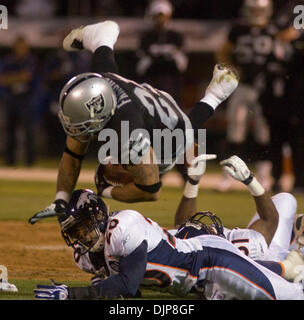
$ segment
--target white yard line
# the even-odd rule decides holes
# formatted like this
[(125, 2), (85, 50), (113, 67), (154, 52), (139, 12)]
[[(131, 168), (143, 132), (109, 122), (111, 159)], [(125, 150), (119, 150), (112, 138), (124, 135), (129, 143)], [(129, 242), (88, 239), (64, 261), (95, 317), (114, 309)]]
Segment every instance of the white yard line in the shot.
[(72, 248), (65, 246), (67, 245), (26, 245), (21, 247), (25, 248), (23, 249), (36, 250), (42, 250), (59, 251), (66, 250), (70, 251), (71, 249)]
[[(16, 168), (0, 167), (0, 179), (6, 180), (31, 181), (46, 181), (55, 182), (57, 178), (57, 169), (37, 168)], [(215, 173), (206, 173), (202, 179), (200, 183), (200, 188), (216, 189), (217, 185), (218, 185), (222, 175)], [(162, 181), (164, 186), (176, 187), (180, 187), (183, 185), (183, 181), (179, 174), (175, 172), (169, 172), (164, 176)], [(83, 169), (80, 174), (79, 182), (84, 183), (94, 183), (94, 174), (95, 170), (85, 170)], [(242, 184), (236, 181), (233, 181), (232, 186), (232, 190), (243, 190), (246, 188)]]

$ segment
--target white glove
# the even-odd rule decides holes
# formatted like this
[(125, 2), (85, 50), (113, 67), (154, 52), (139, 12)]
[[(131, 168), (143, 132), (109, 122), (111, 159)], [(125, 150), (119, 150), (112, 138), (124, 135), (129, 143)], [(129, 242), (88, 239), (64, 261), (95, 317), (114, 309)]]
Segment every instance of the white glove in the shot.
[(191, 161), (190, 166), (187, 170), (187, 174), (191, 181), (189, 182), (195, 182), (191, 184), (195, 184), (198, 183), (205, 172), (206, 168), (206, 161), (216, 159), (217, 156), (213, 154), (203, 154), (196, 157)]
[(198, 194), (199, 184), (199, 182), (201, 178), (205, 172), (206, 168), (206, 161), (214, 159), (218, 156), (212, 155), (202, 154), (192, 160), (187, 170), (187, 181), (185, 186), (183, 195), (187, 198), (196, 198)]
[(220, 162), (220, 165), (223, 166), (223, 170), (228, 173), (231, 177), (237, 180), (246, 184), (246, 180), (251, 176), (251, 173), (246, 164), (243, 160), (238, 157), (234, 155), (234, 156)]
[(231, 177), (243, 183), (248, 187), (249, 191), (253, 196), (257, 197), (263, 195), (265, 192), (264, 188), (261, 185), (250, 171), (244, 161), (238, 157), (234, 155), (234, 156), (220, 162), (220, 165), (223, 166), (223, 170), (228, 173)]

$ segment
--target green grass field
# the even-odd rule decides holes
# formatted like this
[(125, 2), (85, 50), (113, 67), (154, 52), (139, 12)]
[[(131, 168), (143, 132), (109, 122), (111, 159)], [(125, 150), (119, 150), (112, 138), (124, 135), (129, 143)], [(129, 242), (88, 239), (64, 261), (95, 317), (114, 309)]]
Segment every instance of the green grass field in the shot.
[[(20, 181), (0, 180), (0, 192), (1, 196), (0, 217), (0, 225), (2, 221), (21, 221), (26, 222), (31, 215), (40, 210), (50, 203), (53, 199), (55, 188), (55, 183), (47, 182), (34, 182)], [(254, 201), (247, 192), (239, 191), (237, 192), (221, 193), (209, 190), (201, 190), (198, 200), (198, 208), (201, 210), (209, 210), (217, 214), (222, 220), (225, 226), (230, 227), (238, 226), (244, 228), (255, 211)], [(125, 204), (114, 201), (107, 201), (113, 211), (128, 208), (137, 210), (156, 221), (162, 226), (173, 227), (173, 221), (176, 208), (181, 195), (181, 190), (177, 188), (163, 188), (160, 200), (156, 202), (152, 203)], [(14, 299), (15, 300), (25, 300), (34, 299), (33, 290), (38, 283), (48, 283), (45, 279), (40, 279), (30, 280), (26, 277), (22, 278), (10, 278), (10, 270), (8, 270), (9, 282), (16, 284), (20, 292), (14, 294), (0, 293), (0, 300)], [(160, 294), (143, 290), (143, 298), (148, 299), (176, 299), (167, 295)], [(304, 195), (297, 196), (298, 202), (298, 212), (304, 212)], [(74, 285), (87, 285), (88, 282), (67, 282), (67, 284)], [(76, 187), (83, 188), (91, 188), (94, 190), (94, 185), (82, 185), (80, 184)], [(40, 223), (53, 223), (57, 220), (53, 218), (46, 221)], [(39, 223), (35, 227), (38, 231)], [(18, 235), (20, 239), (23, 235)], [(4, 264), (1, 260), (0, 264)]]

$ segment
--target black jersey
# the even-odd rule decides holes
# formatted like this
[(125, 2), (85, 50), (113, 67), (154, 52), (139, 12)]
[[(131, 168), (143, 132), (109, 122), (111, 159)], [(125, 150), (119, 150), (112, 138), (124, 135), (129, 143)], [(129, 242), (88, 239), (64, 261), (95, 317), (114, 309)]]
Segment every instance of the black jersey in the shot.
[(228, 40), (234, 45), (233, 60), (234, 64), (241, 70), (241, 81), (246, 84), (259, 86), (260, 82), (264, 75), (265, 69), (269, 60), (274, 53), (276, 46), (275, 36), (277, 32), (277, 28), (271, 24), (265, 27), (254, 27), (243, 22), (239, 22), (233, 25), (229, 33)]
[(177, 49), (182, 48), (183, 44), (183, 36), (179, 33), (175, 31), (171, 30), (164, 30), (158, 31), (153, 29), (144, 32), (141, 37), (140, 42), (140, 49), (144, 55), (149, 57), (151, 63), (147, 67), (144, 73), (145, 77), (149, 77), (160, 74), (170, 74), (172, 77), (180, 73), (179, 69), (176, 63), (176, 59), (174, 57), (176, 54)]
[(120, 162), (127, 164), (131, 156), (131, 161), (136, 164), (139, 158), (149, 150), (150, 146), (153, 148), (160, 166), (161, 173), (164, 167), (168, 169), (172, 167), (173, 163), (178, 159), (193, 142), (193, 136), (192, 127), (189, 119), (180, 109), (172, 97), (167, 93), (156, 89), (147, 84), (140, 84), (113, 73), (102, 73), (102, 75), (110, 84), (114, 91), (117, 98), (117, 107), (114, 114), (101, 133), (106, 133), (105, 129), (111, 129), (117, 132)]

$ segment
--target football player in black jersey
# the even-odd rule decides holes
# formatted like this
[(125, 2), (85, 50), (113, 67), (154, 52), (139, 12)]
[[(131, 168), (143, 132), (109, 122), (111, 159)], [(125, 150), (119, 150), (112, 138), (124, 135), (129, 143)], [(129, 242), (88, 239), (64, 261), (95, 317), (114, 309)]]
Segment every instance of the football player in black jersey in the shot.
[[(71, 79), (62, 90), (60, 97), (61, 110), (59, 116), (64, 129), (67, 134), (66, 145), (59, 166), (55, 200), (49, 207), (33, 216), (28, 222), (34, 223), (42, 218), (53, 216), (59, 217), (61, 212), (65, 212), (67, 203), (78, 179), (82, 160), (86, 153), (90, 139), (94, 138), (103, 141), (103, 135), (110, 131), (117, 133), (119, 147), (118, 162), (123, 164), (133, 178), (133, 182), (122, 186), (116, 186), (110, 185), (104, 181), (102, 176), (96, 178), (98, 193), (103, 197), (125, 202), (153, 201), (158, 199), (159, 193), (161, 187), (160, 174), (172, 167), (179, 157), (184, 157), (180, 150), (185, 152), (189, 145), (193, 145), (193, 135), (188, 137), (188, 129), (192, 129), (196, 132), (211, 115), (220, 103), (229, 97), (238, 85), (238, 77), (233, 71), (221, 65), (216, 65), (211, 83), (206, 90), (205, 95), (194, 107), (188, 116), (181, 111), (172, 97), (165, 92), (156, 89), (146, 84), (140, 84), (120, 76), (114, 58), (113, 48), (119, 34), (119, 27), (114, 21), (106, 21), (73, 30), (64, 40), (63, 45), (66, 50), (72, 50), (87, 49), (93, 52), (92, 68), (90, 73), (81, 74)], [(179, 129), (183, 134), (185, 139), (183, 144), (172, 150), (172, 163), (159, 159), (155, 161), (156, 154), (153, 134), (155, 129), (165, 129), (170, 132)], [(189, 192), (198, 187), (197, 182), (189, 180)], [(129, 126), (130, 137), (121, 130), (123, 123)], [(171, 146), (165, 145), (165, 149)], [(127, 162), (133, 156), (132, 161)]]
[[(264, 87), (264, 82), (265, 70), (271, 56), (274, 55), (277, 47), (276, 40), (277, 29), (270, 21), (273, 9), (271, 0), (244, 0), (242, 11), (242, 16), (231, 28), (228, 35), (228, 39), (216, 54), (216, 59), (228, 65), (232, 65), (238, 69), (241, 79), (238, 89), (228, 102), (227, 109), (227, 139), (229, 147), (229, 152), (245, 157), (245, 154), (250, 157), (246, 148), (245, 142), (250, 128), (249, 124), (251, 119), (253, 120), (253, 137), (256, 143), (258, 150), (254, 153), (259, 155), (256, 164), (257, 176), (267, 191), (270, 187), (270, 178), (271, 164), (266, 155), (269, 144), (269, 129), (263, 113), (262, 107), (259, 102), (259, 95)], [(228, 177), (224, 179), (219, 187), (222, 192), (230, 188), (232, 180)]]
[(269, 124), (270, 132), (270, 155), (273, 165), (272, 174), (274, 179), (274, 183), (272, 189), (276, 192), (287, 189), (288, 185), (283, 183), (281, 179), (283, 171), (283, 157), (282, 150), (284, 145), (288, 144), (291, 150), (291, 157), (293, 170), (295, 179), (293, 192), (304, 192), (304, 171), (303, 169), (304, 157), (303, 147), (304, 143), (304, 123), (303, 100), (303, 75), (304, 65), (303, 61), (304, 51), (304, 35), (303, 30), (295, 28), (293, 21), (295, 17), (292, 9), (301, 2), (297, 1), (288, 1), (276, 15), (276, 23), (280, 30), (277, 37), (280, 41), (283, 47), (284, 59), (278, 59), (275, 57), (268, 66), (266, 81), (266, 87), (262, 95), (260, 100), (264, 108), (264, 112)]

